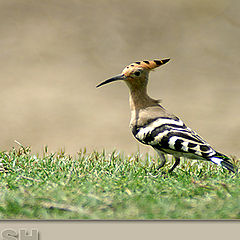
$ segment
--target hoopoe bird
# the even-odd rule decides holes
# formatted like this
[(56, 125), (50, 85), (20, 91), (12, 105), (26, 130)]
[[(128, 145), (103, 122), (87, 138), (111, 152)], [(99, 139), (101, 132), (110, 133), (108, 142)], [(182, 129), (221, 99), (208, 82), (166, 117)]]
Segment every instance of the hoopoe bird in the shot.
[(180, 162), (180, 157), (185, 157), (191, 159), (207, 160), (225, 168), (232, 172), (236, 173), (236, 167), (231, 162), (229, 157), (216, 151), (195, 132), (188, 127), (177, 117), (169, 112), (159, 104), (159, 100), (152, 99), (148, 94), (147, 91), (148, 80), (150, 71), (166, 63), (171, 59), (162, 59), (164, 60), (142, 61), (137, 61), (125, 67), (121, 74), (106, 80), (97, 85), (96, 88), (115, 81), (122, 80), (126, 83), (129, 88), (130, 92), (129, 100), (131, 112), (130, 128), (135, 138), (141, 143), (152, 146), (157, 152), (161, 161), (158, 170), (163, 167), (166, 161), (164, 154), (169, 154), (175, 156), (175, 162), (168, 172), (172, 172)]

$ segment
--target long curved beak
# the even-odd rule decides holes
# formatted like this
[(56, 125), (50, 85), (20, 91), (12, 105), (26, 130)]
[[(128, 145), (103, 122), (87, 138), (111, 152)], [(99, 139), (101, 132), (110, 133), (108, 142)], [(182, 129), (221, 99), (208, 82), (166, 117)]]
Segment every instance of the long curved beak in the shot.
[(109, 83), (112, 82), (119, 80), (124, 80), (126, 78), (124, 74), (119, 74), (121, 75), (118, 75), (109, 79), (106, 80), (97, 85), (96, 88), (100, 87), (101, 86)]

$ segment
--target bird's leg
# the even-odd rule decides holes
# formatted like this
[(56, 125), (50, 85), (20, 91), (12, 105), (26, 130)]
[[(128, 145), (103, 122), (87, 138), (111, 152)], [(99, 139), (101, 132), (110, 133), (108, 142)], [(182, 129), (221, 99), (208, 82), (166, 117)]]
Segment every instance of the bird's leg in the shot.
[(175, 161), (174, 165), (170, 168), (168, 172), (170, 173), (171, 172), (178, 166), (180, 162), (180, 158), (179, 157), (175, 157)]
[(157, 167), (157, 171), (158, 170), (164, 166), (166, 162), (166, 159), (164, 154), (160, 152), (158, 152), (159, 158), (161, 161), (160, 165)]

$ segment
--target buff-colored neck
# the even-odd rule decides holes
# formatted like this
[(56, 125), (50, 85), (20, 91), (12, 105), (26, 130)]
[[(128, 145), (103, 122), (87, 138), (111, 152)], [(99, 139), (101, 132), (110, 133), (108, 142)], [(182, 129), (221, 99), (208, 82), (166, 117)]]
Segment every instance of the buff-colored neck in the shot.
[(136, 111), (147, 108), (148, 107), (154, 106), (158, 106), (159, 105), (158, 102), (160, 101), (156, 100), (155, 100), (148, 96), (146, 87), (142, 88), (136, 89), (130, 89), (130, 94), (129, 99), (130, 107), (131, 111)]

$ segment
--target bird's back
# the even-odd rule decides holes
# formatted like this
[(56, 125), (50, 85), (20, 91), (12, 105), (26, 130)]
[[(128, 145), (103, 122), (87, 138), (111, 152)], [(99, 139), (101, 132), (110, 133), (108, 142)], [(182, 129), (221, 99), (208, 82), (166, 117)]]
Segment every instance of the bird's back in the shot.
[(151, 145), (154, 149), (177, 156), (185, 156), (189, 158), (198, 159), (205, 159), (212, 156), (216, 153), (205, 140), (196, 133), (184, 124), (181, 119), (170, 113), (165, 110), (162, 106), (158, 104), (157, 106), (148, 107), (143, 109), (136, 110), (132, 110), (131, 118), (130, 127), (135, 138), (144, 144)]

